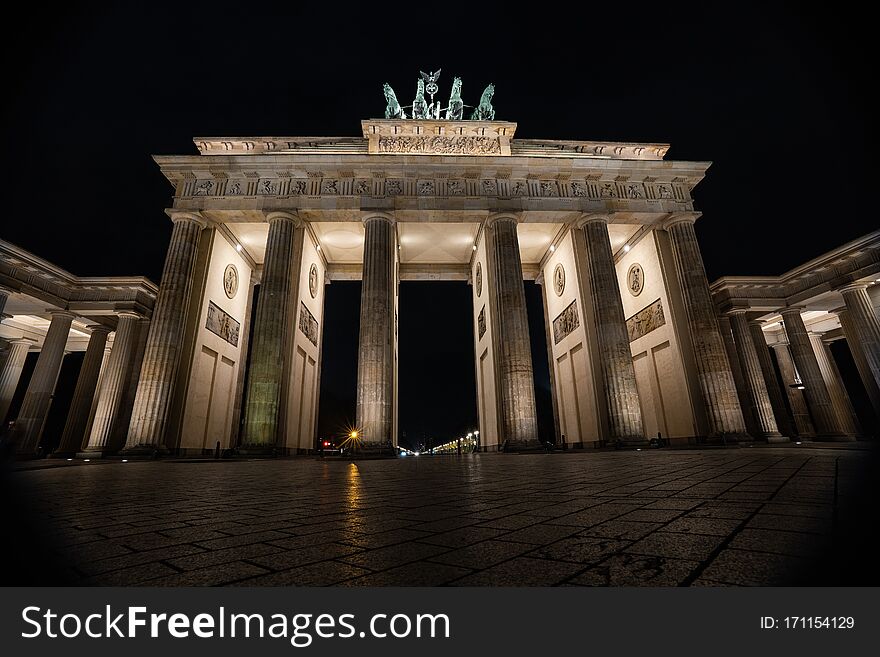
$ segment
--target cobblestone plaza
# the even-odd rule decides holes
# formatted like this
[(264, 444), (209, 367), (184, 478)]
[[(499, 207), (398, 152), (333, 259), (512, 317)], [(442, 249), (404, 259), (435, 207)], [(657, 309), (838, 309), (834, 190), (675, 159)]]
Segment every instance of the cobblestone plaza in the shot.
[(867, 486), (876, 472), (874, 451), (849, 446), (816, 445), (511, 455), (490, 454), (355, 461), (306, 458), (252, 461), (95, 462), (51, 467), (27, 466), (4, 477), (22, 501), (18, 535), (6, 537), (18, 568), (6, 574), (14, 583), (171, 586), (191, 585), (488, 586), (645, 586), (867, 584), (877, 577), (867, 552), (873, 519)]

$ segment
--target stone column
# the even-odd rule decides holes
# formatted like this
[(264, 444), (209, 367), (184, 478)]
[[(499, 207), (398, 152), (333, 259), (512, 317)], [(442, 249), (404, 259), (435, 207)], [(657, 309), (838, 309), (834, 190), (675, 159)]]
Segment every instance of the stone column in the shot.
[(91, 330), (91, 334), (79, 374), (65, 425), (59, 445), (52, 454), (57, 457), (69, 457), (75, 455), (81, 448), (84, 441), (85, 429), (89, 419), (93, 399), (96, 393), (97, 383), (108, 335), (111, 330), (106, 326), (96, 326)]
[(289, 212), (273, 212), (268, 214), (269, 232), (249, 358), (250, 362), (245, 407), (245, 419), (240, 449), (244, 453), (272, 453), (278, 443), (285, 361), (285, 341), (290, 332), (291, 278), (291, 263), (297, 260), (295, 234), (301, 220)]
[(0, 424), (4, 421), (10, 405), (18, 385), (29, 349), (34, 342), (24, 339), (10, 341), (7, 356), (0, 371)]
[(821, 373), (811, 342), (802, 318), (800, 308), (785, 308), (780, 311), (783, 318), (785, 330), (790, 345), (792, 357), (805, 387), (804, 392), (811, 413), (818, 439), (845, 439), (845, 434), (840, 430), (830, 396)]
[(852, 284), (840, 289), (850, 318), (852, 327), (867, 365), (876, 384), (880, 387), (880, 322), (869, 297), (866, 284)]
[(578, 225), (583, 231), (586, 240), (590, 289), (595, 327), (599, 348), (604, 385), (604, 395), (608, 414), (609, 438), (610, 443), (626, 446), (646, 445), (639, 397), (630, 344), (607, 225), (607, 215), (591, 215), (580, 220)]
[(98, 402), (90, 434), (82, 453), (90, 458), (98, 458), (112, 452), (118, 445), (113, 445), (112, 437), (119, 431), (118, 423), (122, 414), (122, 404), (129, 378), (131, 360), (139, 322), (141, 318), (136, 313), (120, 313), (111, 352), (104, 370), (98, 395)]
[(0, 323), (4, 317), (5, 306), (9, 295), (10, 294), (10, 290), (0, 287)]
[(541, 447), (538, 435), (530, 341), (522, 269), (517, 230), (517, 219), (509, 215), (495, 215), (486, 222), (488, 238), (487, 246), (491, 249), (490, 260), (494, 285), (488, 286), (493, 294), (493, 318), (496, 324), (498, 341), (497, 350), (498, 389), (496, 394), (501, 404), (499, 435), (501, 450), (510, 451)]
[(397, 242), (394, 218), (387, 215), (371, 215), (364, 220), (365, 234), (360, 321), (356, 419), (357, 428), (361, 435), (361, 447), (369, 451), (393, 451), (394, 402), (394, 296), (396, 291), (395, 252)]
[(52, 318), (34, 371), (30, 381), (12, 433), (12, 441), (18, 454), (28, 457), (37, 455), (37, 451), (64, 355), (71, 325), (75, 315), (67, 311), (52, 312)]
[(771, 345), (775, 353), (780, 372), (791, 409), (797, 435), (807, 440), (815, 437), (816, 433), (802, 389), (792, 386), (801, 381), (791, 354), (788, 342), (778, 342)]
[(865, 389), (876, 415), (880, 419), (880, 383), (875, 379), (855, 327), (848, 308), (844, 307), (831, 311), (838, 316), (849, 348)]
[(749, 435), (759, 437), (761, 433), (760, 427), (753, 411), (736, 344), (734, 340), (730, 317), (721, 314), (718, 319), (722, 339), (731, 369), (746, 428)]
[(795, 430), (792, 424), (792, 419), (785, 403), (773, 365), (768, 345), (760, 321), (753, 320), (748, 322), (748, 326), (758, 359), (774, 416), (777, 423), (777, 427), (784, 436), (795, 436)]
[(695, 215), (686, 214), (673, 217), (664, 225), (669, 235), (695, 356), (699, 380), (707, 415), (709, 437), (721, 437), (742, 438), (747, 433), (731, 370), (723, 344), (694, 227)]
[(839, 429), (844, 433), (851, 436), (857, 436), (861, 434), (860, 427), (851, 405), (849, 398), (831, 352), (829, 346), (822, 338), (821, 334), (810, 332), (810, 339), (825, 383), (831, 397), (833, 407), (837, 415)]
[(151, 323), (125, 448), (130, 453), (152, 454), (165, 451), (165, 428), (180, 357), (189, 294), (191, 289), (199, 238), (206, 223), (199, 215), (183, 212), (174, 212), (171, 216), (174, 225)]
[(783, 438), (778, 429), (755, 345), (749, 330), (745, 310), (738, 310), (731, 313), (731, 325), (746, 389), (759, 434), (754, 437), (771, 442), (782, 442)]

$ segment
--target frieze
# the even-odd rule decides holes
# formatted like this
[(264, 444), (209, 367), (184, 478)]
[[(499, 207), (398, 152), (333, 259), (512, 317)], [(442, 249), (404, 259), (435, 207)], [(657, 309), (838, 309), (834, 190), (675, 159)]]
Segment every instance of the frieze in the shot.
[(380, 136), (378, 142), (379, 153), (432, 154), (479, 155), (501, 155), (501, 147), (498, 137), (423, 135), (421, 136)]
[(211, 301), (209, 301), (206, 324), (207, 329), (222, 338), (234, 347), (238, 346), (240, 327), (240, 323), (224, 311)]
[(571, 302), (553, 321), (554, 344), (559, 344), (562, 340), (579, 327), (579, 321), (577, 309), (577, 300)]
[(318, 341), (318, 323), (305, 304), (301, 302), (301, 307), (299, 315), (299, 329), (313, 345), (317, 347)]
[(629, 335), (629, 341), (632, 342), (644, 336), (665, 324), (665, 317), (661, 301), (660, 299), (639, 311), (626, 321), (627, 330)]
[[(589, 178), (570, 181), (541, 179), (536, 176), (528, 179), (483, 178), (478, 175), (469, 176), (464, 172), (457, 178), (419, 178), (413, 173), (414, 180), (394, 178), (384, 180), (384, 196), (415, 196), (440, 198), (462, 196), (547, 198), (570, 197), (596, 201), (629, 201), (651, 203), (658, 201), (669, 201), (675, 203), (689, 203), (690, 198), (686, 185), (672, 182), (654, 182), (602, 181)], [(306, 171), (308, 178), (261, 178), (254, 180), (231, 179), (218, 181), (206, 179), (186, 181), (181, 190), (182, 197), (287, 196), (363, 196), (383, 193), (381, 182), (375, 187), (373, 180), (345, 178), (319, 178)]]

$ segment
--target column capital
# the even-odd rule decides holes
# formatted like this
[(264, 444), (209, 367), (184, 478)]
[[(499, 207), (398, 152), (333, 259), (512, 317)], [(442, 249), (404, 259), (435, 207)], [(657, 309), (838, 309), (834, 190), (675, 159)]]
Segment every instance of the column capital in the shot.
[(702, 212), (683, 212), (679, 213), (673, 213), (661, 222), (661, 228), (667, 230), (674, 225), (682, 223), (688, 223), (693, 224), (696, 220), (702, 216)]
[(784, 319), (788, 315), (790, 316), (796, 314), (799, 316), (805, 311), (805, 307), (801, 306), (792, 306), (778, 309), (777, 311)]
[(854, 282), (845, 285), (837, 289), (838, 292), (843, 293), (853, 291), (862, 290), (866, 290), (869, 284), (862, 282)]
[(607, 224), (611, 216), (609, 213), (585, 213), (575, 221), (575, 228), (581, 228), (590, 223), (597, 223), (599, 222)]
[(34, 345), (37, 343), (32, 339), (24, 337), (20, 337), (22, 338), (17, 338), (8, 340), (8, 345), (21, 344), (26, 344), (30, 346)]
[(848, 312), (848, 308), (844, 305), (845, 306), (840, 306), (832, 309), (827, 312), (830, 314), (835, 315), (839, 317), (842, 313), (846, 313)]
[(296, 212), (276, 210), (267, 212), (265, 214), (266, 221), (271, 224), (275, 221), (283, 220), (292, 222), (297, 227), (302, 226), (302, 221)]
[(104, 333), (107, 336), (112, 330), (111, 328), (100, 324), (88, 327), (89, 334), (92, 335)]
[(724, 314), (730, 316), (737, 316), (746, 315), (750, 309), (741, 307), (733, 307), (725, 312)]
[(790, 343), (786, 340), (784, 341), (782, 340), (771, 343), (768, 343), (768, 347), (769, 346), (773, 348), (782, 347), (788, 347)]
[(496, 213), (490, 214), (486, 220), (486, 226), (489, 226), (501, 221), (512, 221), (518, 225), (522, 220), (522, 216), (517, 213), (503, 212)]
[(113, 313), (118, 317), (116, 318), (129, 317), (136, 320), (146, 319), (146, 317), (142, 314), (132, 310), (118, 310)]
[(77, 318), (76, 314), (68, 310), (48, 310), (53, 320), (57, 317), (65, 318), (63, 317), (70, 317), (71, 321)]
[(393, 214), (385, 212), (368, 212), (363, 214), (362, 219), (362, 223), (366, 224), (368, 222), (374, 220), (381, 220), (385, 221), (393, 226), (396, 225), (397, 221)]
[(201, 227), (199, 228), (204, 228), (208, 225), (208, 221), (198, 212), (175, 210), (177, 209), (166, 209), (165, 211), (173, 223), (184, 221), (195, 223)]

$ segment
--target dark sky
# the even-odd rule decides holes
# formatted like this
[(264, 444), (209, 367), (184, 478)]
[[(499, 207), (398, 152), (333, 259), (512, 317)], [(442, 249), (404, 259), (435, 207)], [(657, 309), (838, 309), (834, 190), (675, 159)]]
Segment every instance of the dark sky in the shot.
[[(143, 274), (158, 281), (171, 226), (163, 211), (173, 192), (149, 157), (153, 154), (194, 154), (194, 135), (356, 135), (361, 119), (380, 115), (384, 108), (381, 83), (390, 81), (406, 104), (419, 70), (443, 69), (441, 92), (445, 94), (453, 74), (463, 77), (465, 103), (474, 103), (487, 82), (495, 82), (497, 118), (518, 122), (518, 137), (669, 142), (668, 159), (711, 160), (714, 164), (694, 195), (705, 216), (696, 224), (709, 276), (779, 273), (877, 227), (876, 215), (863, 197), (875, 187), (877, 138), (866, 100), (875, 78), (873, 22), (839, 2), (820, 9), (757, 7), (726, 10), (654, 3), (648, 12), (628, 3), (583, 3), (580, 9), (541, 7), (522, 13), (488, 3), (427, 5), (422, 15), (416, 4), (312, 4), (301, 10), (292, 3), (148, 3), (56, 8), (34, 3), (18, 6), (23, 18), (7, 24), (4, 36), (3, 177), (6, 199), (0, 236), (81, 275)], [(471, 329), (454, 323), (467, 310), (469, 289), (451, 283), (431, 287), (431, 322), (418, 312), (425, 295), (414, 283), (402, 287), (401, 335), (403, 424), (409, 435), (431, 430), (445, 434), (463, 429), (474, 419)], [(328, 324), (335, 316), (349, 328), (358, 320), (349, 303), (356, 285), (338, 284), (328, 291)], [(440, 356), (416, 355), (415, 338), (438, 346)], [(325, 370), (349, 371), (356, 366), (341, 358), (339, 366), (325, 362)], [(354, 359), (354, 346), (338, 347)], [(531, 291), (530, 309), (539, 308)]]

